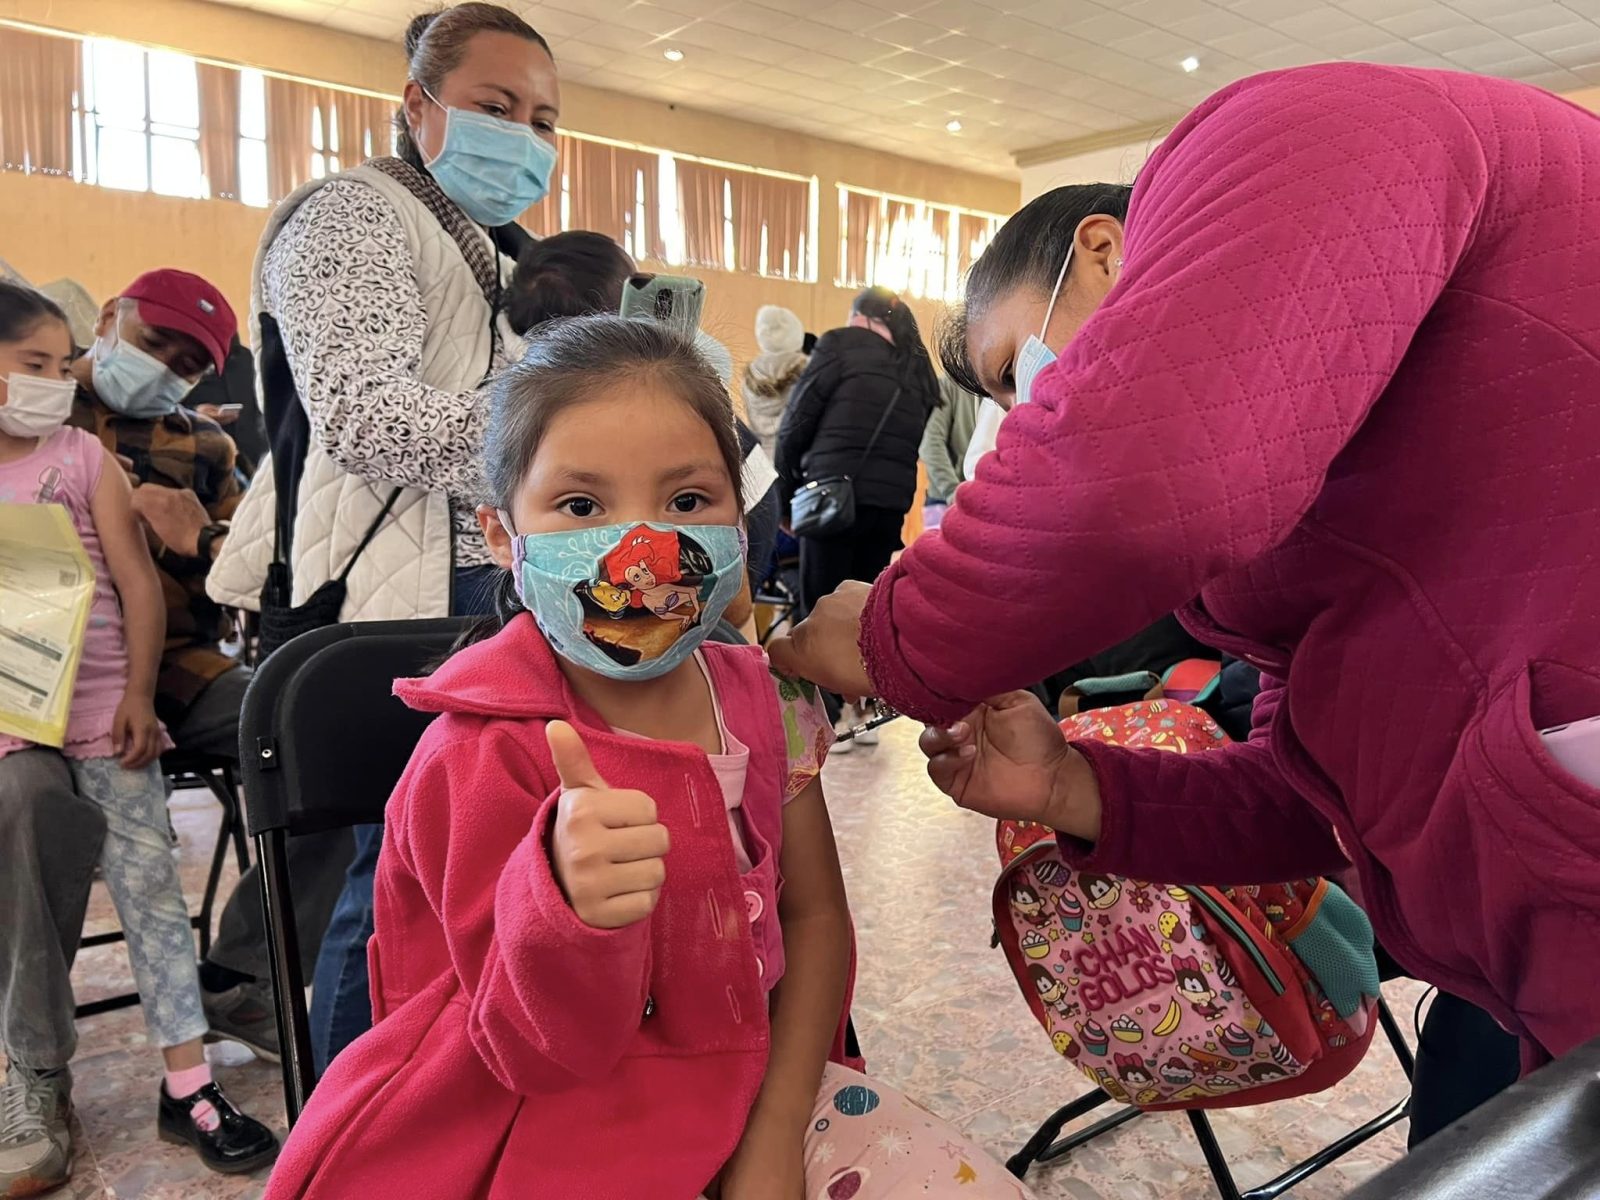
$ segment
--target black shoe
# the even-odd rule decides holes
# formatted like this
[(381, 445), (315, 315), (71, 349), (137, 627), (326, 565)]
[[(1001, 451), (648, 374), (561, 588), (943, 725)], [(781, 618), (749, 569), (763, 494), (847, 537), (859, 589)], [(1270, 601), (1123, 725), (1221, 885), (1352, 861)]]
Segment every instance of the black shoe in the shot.
[[(193, 1146), (205, 1165), (216, 1172), (227, 1174), (248, 1173), (275, 1160), (279, 1149), (277, 1138), (267, 1127), (236, 1109), (215, 1082), (209, 1083), (189, 1096), (179, 1099), (170, 1097), (163, 1081), (159, 1090), (158, 1132), (161, 1139), (174, 1144)], [(208, 1101), (220, 1117), (220, 1124), (213, 1130), (203, 1130), (196, 1125), (191, 1114), (193, 1107), (201, 1101)]]

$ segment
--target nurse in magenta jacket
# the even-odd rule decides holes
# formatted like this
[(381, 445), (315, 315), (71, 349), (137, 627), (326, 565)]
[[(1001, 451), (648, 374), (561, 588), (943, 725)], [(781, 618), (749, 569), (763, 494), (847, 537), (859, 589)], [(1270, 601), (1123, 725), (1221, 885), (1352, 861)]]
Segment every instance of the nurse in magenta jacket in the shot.
[[(1591, 970), (1600, 949), (1600, 792), (1553, 761), (1537, 731), (1600, 713), (1600, 119), (1549, 94), (1499, 79), (1340, 63), (1248, 78), (1206, 101), (1169, 136), (1141, 173), (1124, 227), (1074, 208), (1074, 188), (1041, 198), (1011, 220), (977, 266), (946, 360), (1004, 406), (1012, 400), (1019, 352), (1034, 333), (1060, 358), (1039, 376), (935, 534), (923, 537), (873, 586), (842, 589), (773, 654), (777, 664), (843, 693), (870, 693), (937, 727), (924, 736), (936, 782), (968, 808), (1051, 823), (1085, 866), (1144, 877), (1228, 884), (1336, 871), (1353, 860), (1380, 940), (1408, 970), (1482, 1007), (1523, 1039), (1530, 1064), (1600, 1034), (1600, 999)], [(1175, 608), (1199, 639), (1254, 662), (1267, 677), (1251, 741), (1215, 755), (1188, 757), (1055, 743), (1042, 707), (1002, 695), (1113, 644)], [(1076, 249), (1052, 312), (1051, 297), (1069, 245)]]

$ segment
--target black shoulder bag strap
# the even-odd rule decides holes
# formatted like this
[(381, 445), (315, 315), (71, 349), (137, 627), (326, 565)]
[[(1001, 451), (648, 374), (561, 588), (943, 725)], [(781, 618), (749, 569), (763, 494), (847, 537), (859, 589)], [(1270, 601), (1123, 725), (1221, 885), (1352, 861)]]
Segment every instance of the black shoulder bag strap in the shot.
[(385, 502), (370, 524), (363, 537), (351, 554), (344, 567), (336, 578), (341, 587), (345, 585), (356, 562), (369, 545), (392, 510), (404, 489), (398, 485), (393, 488)]
[(905, 386), (901, 383), (896, 388), (889, 404), (880, 418), (862, 455), (853, 473), (849, 478), (853, 479), (867, 463), (877, 443), (888, 420), (894, 411), (903, 392)]

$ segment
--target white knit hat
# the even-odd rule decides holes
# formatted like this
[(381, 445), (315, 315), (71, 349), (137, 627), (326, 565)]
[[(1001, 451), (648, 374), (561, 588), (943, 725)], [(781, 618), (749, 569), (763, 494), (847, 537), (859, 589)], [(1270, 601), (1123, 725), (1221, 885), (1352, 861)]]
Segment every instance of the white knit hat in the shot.
[(756, 316), (755, 331), (756, 339), (761, 352), (771, 354), (800, 352), (804, 338), (804, 327), (798, 316), (786, 307), (767, 305), (760, 308)]

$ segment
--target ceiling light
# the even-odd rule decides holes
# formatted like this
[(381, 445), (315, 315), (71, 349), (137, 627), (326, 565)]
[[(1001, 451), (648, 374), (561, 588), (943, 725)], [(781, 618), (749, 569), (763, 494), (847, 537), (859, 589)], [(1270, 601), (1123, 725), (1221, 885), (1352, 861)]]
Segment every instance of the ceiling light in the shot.
[(1186, 73), (1193, 73), (1199, 69), (1200, 63), (1198, 58), (1192, 55), (1182, 60), (1180, 65)]
[(685, 57), (683, 51), (675, 48), (669, 48), (663, 51), (663, 57), (670, 62), (681, 62)]
[(963, 127), (960, 119), (952, 119), (946, 123), (945, 127), (947, 131), (953, 134), (961, 132)]

